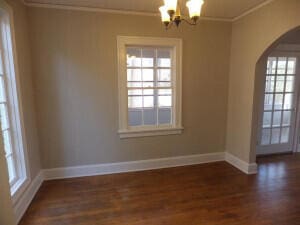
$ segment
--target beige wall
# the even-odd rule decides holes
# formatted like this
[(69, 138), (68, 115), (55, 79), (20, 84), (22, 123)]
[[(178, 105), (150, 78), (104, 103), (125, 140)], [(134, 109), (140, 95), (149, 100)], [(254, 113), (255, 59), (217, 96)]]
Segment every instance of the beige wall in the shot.
[[(168, 32), (164, 30), (158, 17), (132, 16), (124, 15), (36, 8), (29, 8), (29, 25), (31, 29), (31, 43), (33, 56), (38, 118), (38, 125), (43, 168), (47, 168), (126, 161), (146, 159), (203, 153), (222, 152), (225, 147), (225, 141), (229, 61), (231, 27), (230, 23), (223, 22), (201, 21), (199, 25), (194, 27), (183, 25), (178, 29), (174, 28)], [(116, 45), (116, 35), (168, 37), (183, 38), (183, 124), (185, 128), (183, 135), (138, 138), (121, 140), (117, 134), (118, 126), (117, 52)]]
[(19, 71), (20, 83), (20, 89), (21, 91), (20, 96), (22, 100), (23, 112), (24, 120), (24, 124), (26, 135), (27, 148), (29, 161), (29, 167), (31, 175), (31, 178), (34, 178), (40, 170), (41, 166), (40, 161), (37, 132), (34, 95), (32, 77), (31, 63), (31, 59), (29, 41), (29, 31), (27, 21), (28, 21), (27, 14), (27, 9), (20, 0), (6, 0), (12, 8), (13, 12), (14, 25), (15, 31), (15, 35), (17, 55), (17, 59)]
[(257, 101), (253, 102), (255, 88), (260, 85), (255, 83), (255, 70), (256, 64), (260, 57), (269, 46), (282, 35), (288, 31), (300, 25), (300, 0), (275, 0), (274, 2), (237, 21), (233, 24), (232, 33), (231, 58), (230, 68), (229, 89), (228, 112), (226, 146), (226, 150), (231, 153), (246, 161), (251, 162), (255, 162), (255, 142), (256, 130), (251, 131), (252, 124), (257, 124), (257, 109), (256, 105)]

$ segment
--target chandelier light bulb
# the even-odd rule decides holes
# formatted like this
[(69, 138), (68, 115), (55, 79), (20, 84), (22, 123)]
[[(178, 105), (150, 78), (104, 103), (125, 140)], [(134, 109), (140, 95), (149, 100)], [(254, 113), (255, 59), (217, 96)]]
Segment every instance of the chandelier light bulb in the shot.
[(168, 10), (166, 6), (161, 6), (159, 9), (161, 13), (161, 18), (163, 23), (165, 24), (169, 24), (170, 22), (170, 15), (168, 14)]
[(168, 12), (170, 13), (168, 14), (176, 12), (177, 6), (177, 0), (164, 0), (164, 2)]
[(189, 11), (189, 15), (191, 19), (199, 18), (201, 13), (201, 9), (204, 2), (203, 0), (190, 0), (186, 3), (186, 7), (187, 6)]

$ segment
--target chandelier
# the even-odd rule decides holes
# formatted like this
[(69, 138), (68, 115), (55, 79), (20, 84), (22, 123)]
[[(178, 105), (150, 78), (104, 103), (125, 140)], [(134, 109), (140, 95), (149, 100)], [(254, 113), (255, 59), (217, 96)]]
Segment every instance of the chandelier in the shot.
[(187, 1), (186, 5), (188, 9), (189, 13), (189, 18), (184, 18), (181, 14), (180, 7), (178, 3), (178, 0), (164, 0), (164, 5), (159, 8), (161, 15), (162, 21), (166, 28), (167, 29), (168, 29), (174, 24), (178, 27), (181, 22), (183, 21), (191, 25), (196, 25), (201, 13), (201, 9), (204, 2), (204, 0), (191, 0)]

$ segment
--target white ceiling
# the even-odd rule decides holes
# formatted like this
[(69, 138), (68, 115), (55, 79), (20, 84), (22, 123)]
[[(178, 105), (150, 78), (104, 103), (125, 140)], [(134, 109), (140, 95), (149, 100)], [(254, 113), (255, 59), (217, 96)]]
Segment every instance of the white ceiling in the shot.
[[(92, 7), (104, 9), (122, 10), (139, 12), (158, 13), (158, 7), (163, 4), (163, 0), (25, 0), (26, 3), (37, 3), (41, 4), (62, 5), (67, 6), (88, 7)], [(203, 7), (202, 14), (203, 16), (208, 17), (218, 18), (231, 19), (235, 18), (252, 9), (266, 2), (268, 2), (271, 0), (205, 0), (205, 3)], [(179, 0), (183, 6), (187, 0)]]

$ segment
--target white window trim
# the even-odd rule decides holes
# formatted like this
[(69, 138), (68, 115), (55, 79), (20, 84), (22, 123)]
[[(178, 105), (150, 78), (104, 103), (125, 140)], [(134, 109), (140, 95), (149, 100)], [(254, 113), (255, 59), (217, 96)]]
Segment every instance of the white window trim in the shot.
[[(118, 36), (117, 39), (118, 61), (118, 76), (119, 98), (119, 130), (118, 132), (121, 138), (143, 137), (147, 136), (168, 135), (179, 134), (183, 131), (181, 115), (182, 111), (182, 67), (182, 39), (170, 38), (142, 37), (122, 36)], [(128, 103), (127, 82), (126, 59), (126, 46), (131, 46), (143, 46), (168, 47), (172, 48), (176, 57), (172, 62), (173, 73), (175, 74), (175, 79), (173, 79), (174, 92), (173, 95), (173, 109), (174, 119), (172, 125), (168, 126), (160, 126), (156, 127), (150, 126), (128, 127)]]
[(5, 35), (7, 40), (12, 40), (7, 42), (12, 51), (7, 51), (6, 63), (6, 68), (9, 74), (9, 78), (8, 84), (11, 90), (8, 97), (10, 101), (14, 102), (14, 110), (12, 119), (11, 123), (15, 126), (15, 137), (11, 138), (18, 138), (18, 146), (15, 142), (15, 150), (17, 153), (20, 161), (23, 161), (16, 168), (21, 176), (17, 182), (11, 187), (12, 202), (15, 205), (24, 192), (31, 182), (27, 149), (26, 136), (24, 126), (23, 112), (20, 83), (17, 52), (16, 50), (15, 31), (14, 26), (13, 11), (11, 7), (4, 1), (0, 1), (0, 9), (4, 19), (7, 25)]

